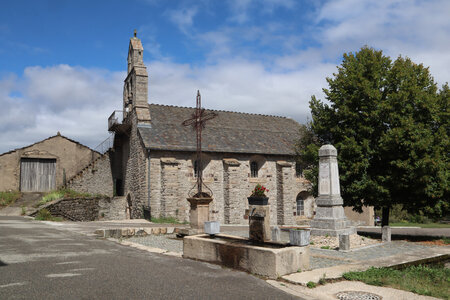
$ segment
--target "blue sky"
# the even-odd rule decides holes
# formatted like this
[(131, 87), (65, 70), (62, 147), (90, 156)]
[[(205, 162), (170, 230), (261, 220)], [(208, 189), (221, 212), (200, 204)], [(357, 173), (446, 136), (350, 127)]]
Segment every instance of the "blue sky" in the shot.
[(313, 94), (323, 99), (322, 88), (326, 87), (325, 78), (335, 72), (344, 52), (353, 52), (366, 45), (379, 49), (394, 58), (401, 54), (427, 66), (439, 84), (447, 83), (450, 73), (450, 1), (414, 1), (410, 0), (374, 1), (352, 0), (317, 1), (273, 0), (229, 0), (165, 1), (161, 0), (99, 1), (73, 1), (17, 0), (0, 2), (0, 144), (0, 153), (29, 144), (60, 132), (93, 148), (107, 137), (107, 118), (114, 109), (121, 109), (123, 80), (125, 76), (126, 60), (129, 39), (136, 28), (145, 48), (144, 59), (149, 71), (149, 102), (193, 107), (197, 88), (201, 90), (205, 107), (209, 108), (287, 116), (304, 123), (309, 115), (308, 101)]

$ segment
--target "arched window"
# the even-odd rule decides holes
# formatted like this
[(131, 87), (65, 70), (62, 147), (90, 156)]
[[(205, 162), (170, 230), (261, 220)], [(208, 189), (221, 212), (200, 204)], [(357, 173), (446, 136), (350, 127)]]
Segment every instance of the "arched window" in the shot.
[(250, 177), (258, 177), (258, 163), (255, 161), (251, 161), (250, 164)]
[(296, 162), (295, 166), (296, 176), (297, 177), (301, 177), (302, 175), (302, 173), (303, 171), (301, 166), (300, 163)]
[(194, 177), (198, 177), (199, 173), (200, 169), (199, 171), (199, 167), (198, 160), (195, 160), (194, 163)]
[(301, 216), (305, 215), (304, 206), (304, 201), (303, 197), (299, 194), (297, 197), (296, 201), (297, 207), (297, 216)]

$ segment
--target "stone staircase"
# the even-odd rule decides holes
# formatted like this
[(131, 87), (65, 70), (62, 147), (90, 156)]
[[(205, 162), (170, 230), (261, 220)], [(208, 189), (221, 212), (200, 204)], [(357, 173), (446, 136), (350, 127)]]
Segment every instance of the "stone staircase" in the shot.
[(82, 177), (84, 173), (93, 168), (98, 161), (102, 159), (107, 155), (109, 155), (110, 151), (112, 151), (112, 148), (110, 148), (104, 153), (84, 167), (73, 176), (66, 181), (66, 186), (70, 186), (73, 181), (77, 178)]

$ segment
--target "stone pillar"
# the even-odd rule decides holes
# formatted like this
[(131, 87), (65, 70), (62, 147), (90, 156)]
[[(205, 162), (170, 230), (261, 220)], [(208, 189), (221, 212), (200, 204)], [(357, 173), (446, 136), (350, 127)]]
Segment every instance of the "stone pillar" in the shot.
[(236, 159), (228, 158), (223, 159), (224, 171), (224, 223), (229, 224), (243, 224), (244, 222), (242, 211), (242, 203), (245, 199), (242, 199), (240, 184), (241, 186), (240, 169), (240, 162)]
[(356, 227), (350, 227), (350, 221), (348, 221), (344, 213), (343, 204), (343, 199), (341, 198), (340, 191), (339, 177), (337, 157), (337, 151), (335, 147), (331, 145), (324, 145), (319, 150), (319, 167), (318, 190), (319, 195), (316, 199), (317, 208), (315, 217), (311, 222), (311, 235), (324, 235), (337, 236), (340, 234), (352, 234), (356, 233)]
[(178, 181), (178, 162), (175, 158), (171, 157), (165, 157), (160, 159), (161, 163), (161, 210), (160, 212), (162, 217), (173, 217), (177, 218), (176, 211), (178, 208), (178, 190), (179, 186)]
[(295, 177), (294, 170), (292, 167), (292, 163), (284, 161), (277, 161), (277, 214), (277, 224), (282, 225), (290, 225), (294, 224), (293, 211), (294, 213), (293, 206), (294, 208), (295, 199), (293, 196), (292, 188), (295, 187)]
[(347, 234), (340, 234), (339, 237), (339, 250), (349, 250), (350, 248), (350, 236)]
[(249, 239), (258, 242), (266, 242), (271, 240), (270, 217), (270, 205), (249, 205)]
[(390, 226), (383, 226), (382, 229), (382, 242), (391, 242), (391, 230)]
[(162, 166), (159, 158), (150, 157), (150, 196), (151, 216), (155, 218), (161, 218), (161, 192), (162, 188), (161, 181)]
[(187, 198), (190, 204), (190, 224), (191, 228), (185, 231), (183, 231), (180, 233), (189, 235), (196, 234), (204, 233), (204, 222), (209, 221), (209, 204), (213, 199), (209, 197), (205, 198)]

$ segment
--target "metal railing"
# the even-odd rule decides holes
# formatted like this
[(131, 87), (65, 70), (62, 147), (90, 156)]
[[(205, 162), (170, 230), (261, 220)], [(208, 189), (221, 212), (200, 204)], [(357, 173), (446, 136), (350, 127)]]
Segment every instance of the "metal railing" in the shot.
[(119, 125), (123, 123), (123, 115), (124, 117), (123, 111), (119, 110), (115, 110), (108, 119), (108, 127), (109, 131), (114, 125)]
[(97, 146), (93, 149), (96, 151), (102, 154), (106, 153), (109, 149), (113, 147), (114, 139), (114, 133), (111, 133), (109, 137), (107, 138)]

